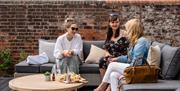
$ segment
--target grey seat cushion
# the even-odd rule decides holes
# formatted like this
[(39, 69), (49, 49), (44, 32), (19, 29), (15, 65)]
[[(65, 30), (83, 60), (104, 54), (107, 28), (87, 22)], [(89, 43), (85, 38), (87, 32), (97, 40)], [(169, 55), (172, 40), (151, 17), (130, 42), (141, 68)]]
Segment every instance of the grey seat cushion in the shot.
[[(99, 69), (98, 66), (99, 68), (98, 64), (90, 64), (82, 63), (84, 64), (80, 65), (80, 74), (93, 73), (91, 74), (95, 73), (93, 74), (98, 74), (99, 73)], [(51, 71), (53, 64), (54, 63), (47, 63), (45, 64), (40, 65), (40, 72), (43, 73), (46, 71), (52, 72)]]
[(83, 74), (90, 73), (95, 74), (99, 74), (99, 65), (97, 64), (92, 64), (82, 63), (84, 64), (80, 65), (80, 72), (78, 73)]
[(39, 73), (39, 65), (30, 65), (25, 62), (27, 61), (21, 61), (23, 62), (19, 62), (19, 63), (15, 65), (15, 72), (22, 73)]
[(84, 59), (86, 59), (90, 51), (91, 45), (92, 44), (97, 46), (98, 47), (102, 48), (104, 43), (104, 41), (83, 41), (83, 49)]
[[(82, 63), (84, 64), (80, 65), (80, 74), (93, 73), (99, 73), (99, 71), (98, 66), (99, 68), (98, 64), (90, 64)], [(40, 72), (42, 73), (46, 71), (52, 72), (51, 71), (53, 64), (54, 63), (47, 63), (45, 64), (40, 65)]]
[(159, 80), (158, 83), (145, 83), (135, 84), (131, 84), (123, 85), (123, 90), (126, 91), (175, 91), (176, 89), (180, 87), (180, 82), (178, 79), (177, 81), (173, 80)]
[(180, 91), (180, 87), (176, 89), (176, 91)]
[(161, 68), (162, 72), (162, 75), (164, 79), (177, 79), (178, 73), (179, 71), (180, 73), (180, 48), (178, 47), (172, 47), (167, 45), (165, 46), (164, 46), (161, 53), (162, 53), (161, 67), (162, 69)]
[(43, 53), (44, 52), (48, 55), (49, 61), (50, 62), (55, 63), (55, 58), (53, 54), (56, 40), (49, 40), (39, 39), (39, 54)]
[(51, 72), (52, 68), (54, 64), (55, 63), (48, 63), (40, 65), (40, 72), (43, 73), (47, 71)]

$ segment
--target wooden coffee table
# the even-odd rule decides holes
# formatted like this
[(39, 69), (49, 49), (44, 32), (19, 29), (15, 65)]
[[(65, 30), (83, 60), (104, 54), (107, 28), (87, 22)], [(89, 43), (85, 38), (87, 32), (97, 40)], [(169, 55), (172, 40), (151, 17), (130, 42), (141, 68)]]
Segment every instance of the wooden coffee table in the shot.
[(13, 79), (10, 81), (9, 82), (9, 87), (14, 90), (23, 91), (70, 91), (75, 90), (75, 91), (79, 88), (83, 87), (87, 82), (83, 83), (73, 83), (67, 84), (56, 81), (45, 81), (44, 75), (42, 74), (34, 74), (36, 75), (31, 75), (17, 78)]

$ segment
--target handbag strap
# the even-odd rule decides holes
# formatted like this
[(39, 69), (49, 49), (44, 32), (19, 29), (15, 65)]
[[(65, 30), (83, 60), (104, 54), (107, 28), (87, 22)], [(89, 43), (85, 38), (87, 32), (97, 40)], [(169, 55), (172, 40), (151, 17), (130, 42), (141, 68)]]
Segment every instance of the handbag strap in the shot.
[(138, 57), (136, 60), (135, 58), (135, 62), (134, 60), (133, 66), (137, 66), (135, 65), (138, 60), (140, 60), (144, 61), (148, 66), (149, 64), (145, 58), (143, 57)]
[(150, 70), (151, 72), (151, 68), (148, 62), (147, 61), (144, 57), (141, 57), (137, 58), (133, 64), (134, 69), (136, 67), (135, 63), (136, 65), (137, 60), (141, 60), (140, 59), (145, 62), (145, 63), (148, 67)]

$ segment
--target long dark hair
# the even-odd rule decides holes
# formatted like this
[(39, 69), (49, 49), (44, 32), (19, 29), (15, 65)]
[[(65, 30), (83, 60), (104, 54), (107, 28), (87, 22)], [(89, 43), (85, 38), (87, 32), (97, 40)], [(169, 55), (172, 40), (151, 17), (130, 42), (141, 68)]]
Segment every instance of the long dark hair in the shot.
[[(112, 35), (113, 37), (113, 32), (111, 27), (112, 26), (108, 25), (108, 28), (106, 41), (112, 40), (111, 39)], [(119, 19), (119, 15), (117, 14), (110, 14), (109, 18), (109, 22), (115, 21)], [(120, 26), (119, 26), (115, 33), (115, 37), (116, 39), (119, 35), (120, 31)]]

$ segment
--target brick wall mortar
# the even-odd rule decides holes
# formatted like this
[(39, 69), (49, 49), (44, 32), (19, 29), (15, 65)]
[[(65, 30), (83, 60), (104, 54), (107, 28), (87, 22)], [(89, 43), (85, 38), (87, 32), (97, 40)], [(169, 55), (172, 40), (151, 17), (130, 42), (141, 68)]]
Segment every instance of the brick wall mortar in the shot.
[[(85, 2), (72, 2), (62, 1), (54, 0), (56, 1), (44, 0), (43, 1), (37, 0), (28, 0), (24, 1), (14, 0), (4, 1), (0, 0), (0, 5), (0, 50), (7, 48), (11, 48), (15, 61), (17, 61), (19, 57), (19, 53), (22, 48), (29, 54), (38, 54), (38, 39), (42, 38), (43, 39), (56, 39), (60, 34), (64, 33), (61, 26), (65, 18), (73, 11), (75, 17), (79, 23), (80, 28), (80, 32), (85, 39), (86, 40), (90, 40), (94, 39), (97, 40), (101, 40), (105, 39), (106, 27), (107, 29), (108, 14), (113, 11), (120, 12), (122, 19), (122, 23), (124, 23), (128, 20), (134, 17), (141, 17), (145, 27), (145, 33), (149, 39), (169, 44), (173, 46), (180, 46), (180, 5), (142, 5), (142, 9), (140, 5), (122, 4), (118, 3), (114, 4), (103, 2), (95, 2), (91, 1)], [(87, 36), (91, 34), (93, 36)]]

